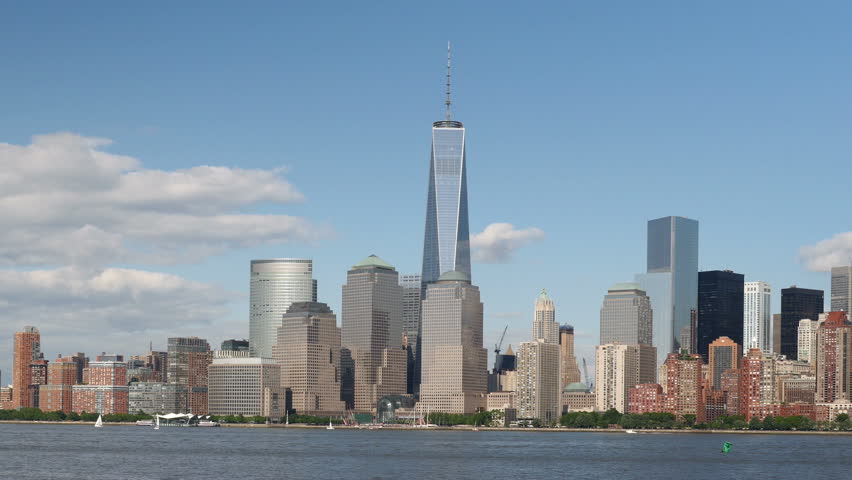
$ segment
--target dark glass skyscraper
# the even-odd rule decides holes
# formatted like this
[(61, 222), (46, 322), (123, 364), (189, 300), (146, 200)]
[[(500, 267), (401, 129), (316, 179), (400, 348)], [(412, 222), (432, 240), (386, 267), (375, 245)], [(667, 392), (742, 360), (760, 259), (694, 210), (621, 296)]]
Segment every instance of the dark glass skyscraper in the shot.
[(798, 353), (798, 326), (800, 320), (805, 319), (818, 320), (819, 314), (824, 312), (824, 291), (811, 289), (800, 288), (793, 286), (782, 290), (781, 307), (781, 346), (780, 353), (793, 360), (797, 359)]
[(720, 337), (727, 337), (742, 346), (743, 341), (744, 295), (744, 275), (727, 270), (721, 270), (698, 272), (698, 298), (697, 341), (698, 353), (708, 360), (709, 345)]

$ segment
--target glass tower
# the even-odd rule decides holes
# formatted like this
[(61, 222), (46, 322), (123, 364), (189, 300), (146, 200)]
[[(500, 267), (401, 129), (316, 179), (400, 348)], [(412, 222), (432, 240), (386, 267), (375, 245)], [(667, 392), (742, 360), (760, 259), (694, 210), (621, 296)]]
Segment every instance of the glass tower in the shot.
[(281, 325), (283, 316), (293, 302), (317, 301), (316, 281), (312, 277), (312, 259), (284, 259), (252, 260), (250, 272), (250, 316), (249, 349), (253, 357), (272, 358), (272, 347), (277, 341), (277, 328)]
[(654, 313), (653, 332), (653, 345), (657, 347), (658, 365), (664, 363), (668, 353), (678, 352), (682, 348), (690, 348), (682, 339), (694, 338), (696, 333), (692, 331), (693, 312), (697, 309), (698, 277), (698, 222), (689, 218), (670, 216), (649, 221), (647, 235), (647, 273), (638, 275), (636, 279), (651, 300), (651, 305)]
[(699, 271), (698, 278), (698, 299), (697, 352), (709, 361), (709, 348), (710, 344), (721, 337), (727, 337), (736, 344), (743, 346), (744, 295), (744, 275), (729, 270)]
[(437, 280), (441, 274), (455, 270), (471, 276), (470, 260), (466, 173), (465, 144), (465, 131), (462, 122), (447, 120), (433, 123), (432, 132), (432, 148), (429, 177), (422, 271), (423, 288)]

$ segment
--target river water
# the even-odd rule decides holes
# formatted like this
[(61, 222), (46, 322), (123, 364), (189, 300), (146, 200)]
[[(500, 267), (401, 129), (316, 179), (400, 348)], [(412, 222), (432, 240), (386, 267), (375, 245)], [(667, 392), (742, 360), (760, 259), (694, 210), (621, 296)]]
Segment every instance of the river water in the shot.
[[(217, 479), (238, 480), (261, 479), (458, 479), (606, 479), (629, 478), (656, 479), (675, 478), (683, 480), (703, 479), (848, 478), (852, 473), (852, 436), (784, 435), (607, 433), (471, 431), (416, 431), (273, 428), (160, 428), (110, 425), (100, 429), (79, 425), (0, 424), (0, 477), (11, 479), (131, 479)], [(730, 454), (720, 453), (723, 441), (734, 443)]]

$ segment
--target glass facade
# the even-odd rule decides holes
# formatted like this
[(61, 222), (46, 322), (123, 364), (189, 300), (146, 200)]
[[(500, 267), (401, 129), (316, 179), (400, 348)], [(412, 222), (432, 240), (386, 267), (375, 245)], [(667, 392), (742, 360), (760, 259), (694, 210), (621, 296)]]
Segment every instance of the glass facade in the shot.
[(434, 122), (432, 132), (432, 150), (430, 166), (422, 271), (423, 289), (427, 285), (436, 281), (442, 273), (455, 270), (471, 276), (470, 258), (465, 151), (465, 131), (462, 122), (448, 121)]
[(694, 337), (692, 321), (693, 312), (697, 309), (698, 269), (698, 221), (686, 218), (670, 216), (648, 221), (647, 252), (647, 274), (637, 275), (636, 280), (650, 297), (654, 314), (654, 346), (657, 347), (658, 364), (663, 364), (668, 353), (676, 352), (683, 348), (689, 348), (688, 344), (682, 344), (682, 339)]
[(743, 343), (744, 275), (727, 270), (723, 271), (716, 270), (699, 272), (698, 281), (698, 328), (697, 339), (698, 353), (702, 355), (704, 359), (708, 359), (710, 343), (721, 337), (728, 337), (739, 345)]
[(304, 259), (271, 259), (267, 260), (252, 260), (250, 275), (250, 317), (249, 348), (253, 357), (272, 358), (272, 349), (277, 337), (277, 328), (281, 325), (282, 317), (293, 302), (317, 301), (316, 282), (312, 277), (312, 260)]
[(811, 289), (793, 287), (782, 289), (781, 306), (780, 339), (780, 353), (786, 355), (787, 359), (796, 360), (798, 356), (798, 329), (800, 320), (805, 319), (817, 320), (824, 309), (824, 291)]
[(831, 268), (831, 311), (844, 311), (848, 312), (852, 311), (852, 266), (842, 266)]
[(420, 371), (419, 366), (420, 362), (419, 351), (421, 300), (421, 275), (400, 275), (399, 283), (402, 288), (402, 310), (403, 330), (407, 339), (407, 380), (407, 391), (412, 394), (416, 393), (420, 382)]

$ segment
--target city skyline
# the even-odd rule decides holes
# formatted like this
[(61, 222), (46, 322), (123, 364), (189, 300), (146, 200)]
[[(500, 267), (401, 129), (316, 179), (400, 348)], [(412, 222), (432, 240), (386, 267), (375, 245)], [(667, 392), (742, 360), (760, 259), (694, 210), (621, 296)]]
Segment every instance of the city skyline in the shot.
[[(769, 212), (757, 231), (751, 217), (731, 212), (744, 184), (782, 208), (791, 201), (751, 182), (760, 172), (742, 159), (813, 157), (814, 174), (831, 170), (843, 178), (845, 150), (814, 132), (812, 122), (777, 124), (762, 112), (783, 94), (785, 109), (809, 111), (815, 101), (830, 113), (819, 125), (826, 136), (849, 129), (840, 113), (824, 104), (847, 95), (824, 85), (790, 97), (784, 86), (813, 85), (807, 76), (777, 76), (732, 119), (723, 93), (755, 94), (749, 82), (762, 77), (745, 65), (750, 50), (733, 60), (739, 87), (713, 76), (691, 88), (719, 88), (722, 103), (686, 117), (691, 121), (675, 145), (634, 121), (668, 125), (684, 95), (660, 80), (681, 65), (673, 59), (659, 58), (661, 70), (630, 85), (612, 85), (620, 67), (594, 63), (581, 70), (576, 65), (594, 61), (594, 47), (572, 51), (578, 61), (555, 66), (545, 54), (520, 56), (542, 38), (535, 36), (512, 47), (491, 30), (480, 40), (452, 26), (417, 41), (403, 34), (400, 45), (369, 51), (362, 42), (353, 44), (353, 60), (403, 58), (402, 64), (381, 74), (355, 75), (349, 85), (373, 93), (363, 105), (346, 89), (311, 71), (305, 77), (323, 88), (293, 88), (311, 95), (327, 91), (336, 103), (307, 104), (285, 97), (295, 107), (259, 117), (268, 124), (255, 135), (236, 124), (264, 110), (255, 96), (219, 103), (223, 116), (200, 107), (200, 100), (223, 97), (223, 91), (180, 68), (173, 69), (176, 83), (166, 88), (164, 71), (152, 70), (148, 89), (123, 75), (116, 82), (138, 91), (139, 101), (125, 106), (127, 91), (105, 81), (108, 64), (92, 61), (88, 88), (72, 70), (66, 85), (56, 87), (71, 111), (87, 111), (85, 118), (55, 109), (28, 75), (59, 78), (54, 60), (76, 53), (53, 36), (75, 39), (73, 21), (12, 53), (12, 64), (31, 66), (30, 73), (9, 76), (10, 86), (21, 94), (5, 102), (1, 158), (10, 164), (61, 165), (87, 173), (76, 178), (71, 170), (37, 181), (26, 172), (13, 171), (18, 183), (55, 191), (79, 211), (92, 212), (92, 204), (113, 209), (102, 215), (71, 215), (58, 204), (46, 204), (56, 216), (8, 219), (9, 228), (19, 235), (4, 239), (0, 302), (7, 308), (0, 334), (0, 352), (12, 352), (11, 334), (26, 325), (38, 325), (47, 340), (42, 349), (47, 359), (80, 351), (119, 350), (126, 354), (143, 353), (151, 340), (163, 351), (167, 336), (202, 336), (215, 345), (226, 338), (248, 338), (245, 266), (251, 259), (288, 257), (313, 259), (319, 284), (318, 298), (340, 313), (339, 289), (350, 261), (373, 251), (408, 273), (419, 271), (422, 216), (428, 148), (423, 129), (443, 112), (443, 44), (449, 37), (454, 43), (454, 108), (471, 129), (466, 140), (471, 149), (471, 238), (476, 274), (485, 305), (485, 345), (491, 345), (508, 322), (507, 344), (528, 340), (527, 299), (544, 285), (573, 312), (578, 357), (593, 361), (599, 299), (609, 285), (643, 270), (643, 233), (647, 220), (674, 213), (702, 222), (700, 269), (731, 269), (780, 288), (791, 284), (829, 292), (829, 274), (806, 271), (808, 262), (823, 270), (838, 264), (821, 264), (823, 252), (797, 260), (799, 250), (846, 230), (822, 217), (806, 220), (794, 235), (781, 236), (772, 225), (784, 223), (783, 208)], [(716, 191), (722, 177), (730, 198), (708, 204), (682, 196), (675, 205), (670, 195), (685, 192), (679, 185), (664, 194), (648, 193), (595, 164), (599, 163), (631, 170), (642, 183), (667, 174), (706, 194)], [(508, 59), (521, 59), (538, 90), (560, 93), (544, 108), (541, 94), (495, 78), (494, 71)], [(638, 199), (629, 213), (612, 201), (582, 202), (604, 187)], [(731, 131), (744, 125), (770, 136), (776, 143), (760, 148)], [(321, 55), (331, 44), (322, 42), (303, 54), (316, 59), (322, 73), (344, 73)], [(516, 175), (530, 150), (549, 174)], [(149, 51), (131, 50), (142, 66), (166, 52), (166, 44), (153, 42)], [(323, 123), (324, 136), (347, 146), (343, 151), (324, 144), (314, 154), (316, 125)], [(42, 212), (24, 199), (2, 197), (9, 211)], [(595, 26), (609, 21), (590, 8), (590, 23), (576, 34), (589, 41)], [(844, 78), (846, 71), (803, 59), (825, 78)], [(755, 49), (763, 44), (737, 22), (733, 36)], [(754, 248), (732, 240), (734, 232), (773, 240)], [(635, 47), (620, 47), (619, 59), (654, 40), (636, 24), (631, 33), (645, 33)], [(382, 196), (364, 191), (364, 183), (378, 174), (385, 181)], [(612, 137), (634, 141), (631, 155), (599, 140)], [(184, 94), (187, 104), (171, 102), (175, 118), (164, 118), (162, 99)], [(387, 125), (382, 134), (365, 130), (356, 137), (349, 126), (369, 123)], [(247, 72), (289, 78), (286, 68), (267, 71), (248, 62)], [(706, 168), (711, 163), (738, 167), (733, 179)], [(181, 178), (201, 187), (202, 196), (176, 191)], [(206, 67), (223, 58), (202, 49), (193, 53)], [(0, 358), (4, 385), (11, 380), (11, 354)], [(594, 126), (615, 112), (627, 115), (606, 129)], [(94, 171), (84, 168), (92, 157), (104, 160), (107, 168)], [(297, 63), (303, 53), (281, 52), (282, 64)], [(700, 42), (681, 26), (676, 31), (690, 46)], [(106, 61), (121, 59), (118, 49), (103, 47)], [(829, 47), (824, 36), (808, 40), (810, 48)], [(800, 208), (834, 210), (805, 198)], [(600, 103), (605, 88), (616, 91), (616, 101)], [(215, 187), (217, 175), (236, 187), (231, 191)], [(14, 40), (24, 33), (14, 26), (3, 33)], [(363, 212), (383, 211), (389, 218), (373, 220)], [(767, 66), (774, 74), (787, 73), (781, 62)], [(134, 22), (126, 19), (100, 28), (111, 30)], [(92, 87), (100, 90), (104, 102), (92, 102)], [(25, 6), (15, 6), (12, 14), (33, 15)], [(52, 40), (61, 47), (45, 53), (40, 49)], [(771, 311), (780, 313), (780, 295), (774, 295)], [(212, 125), (208, 118), (230, 118), (226, 125)], [(572, 82), (563, 87), (555, 81), (570, 73)], [(63, 178), (83, 190), (61, 189)], [(159, 215), (170, 208), (181, 213), (178, 218)], [(671, 46), (680, 61), (687, 47)], [(717, 46), (725, 50), (744, 43), (732, 41)], [(195, 96), (187, 94), (190, 86), (205, 86)], [(679, 16), (685, 25), (695, 26), (692, 16)], [(688, 158), (690, 169), (671, 167)], [(511, 118), (536, 118), (528, 126)], [(293, 225), (283, 223), (283, 215), (295, 215)], [(765, 34), (782, 41), (780, 29)], [(293, 132), (276, 141), (271, 133)], [(617, 102), (632, 102), (627, 114)], [(117, 220), (138, 217), (137, 225)], [(514, 248), (526, 240), (536, 247)], [(648, 97), (659, 110), (646, 109)], [(702, 34), (717, 33), (704, 24)], [(94, 137), (114, 139), (111, 146)], [(127, 47), (121, 36), (114, 46)], [(721, 151), (704, 148), (725, 144)]]

